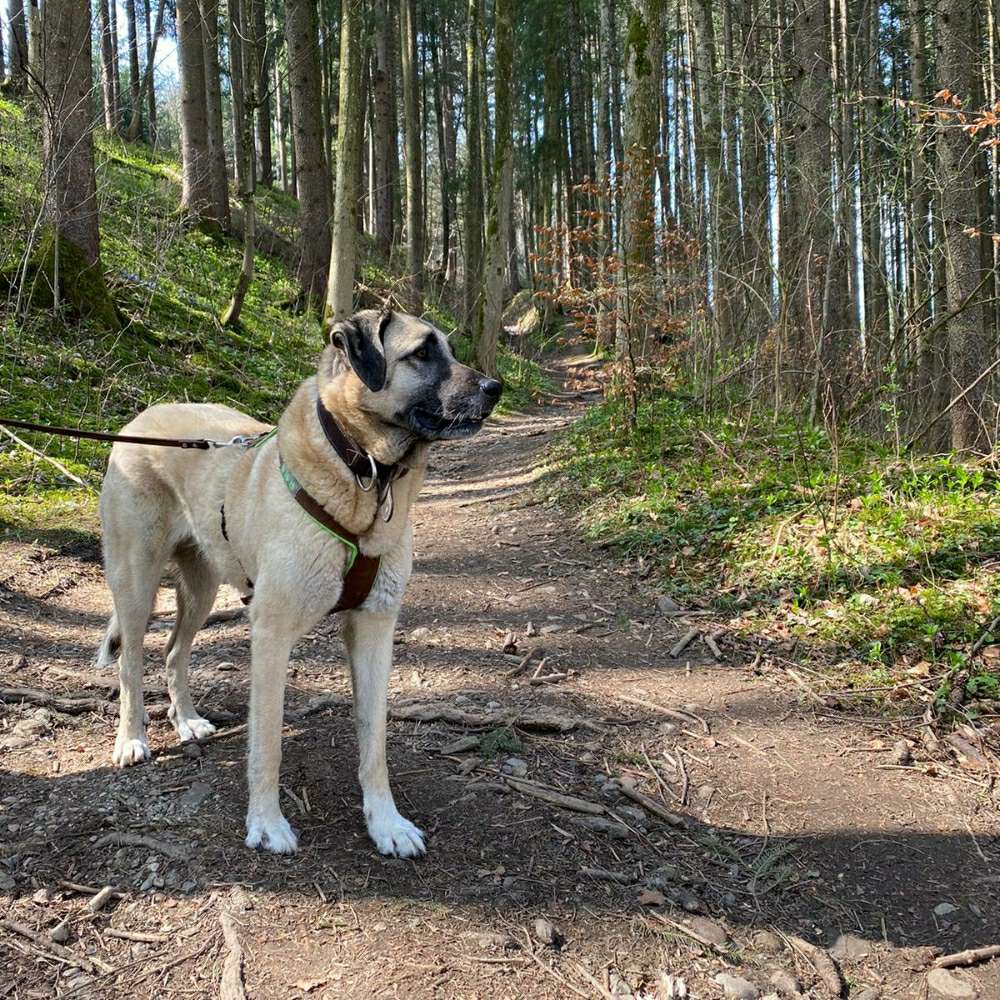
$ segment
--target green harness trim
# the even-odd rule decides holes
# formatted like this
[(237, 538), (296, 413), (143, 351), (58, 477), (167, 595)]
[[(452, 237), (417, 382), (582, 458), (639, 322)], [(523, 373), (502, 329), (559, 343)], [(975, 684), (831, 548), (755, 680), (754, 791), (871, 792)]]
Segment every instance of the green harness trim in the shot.
[[(345, 577), (351, 570), (359, 554), (357, 545), (337, 532), (314, 516), (307, 509), (306, 514), (327, 533), (345, 545), (348, 551), (348, 557), (344, 572)], [(282, 461), (279, 466), (282, 477), (290, 493), (294, 496), (302, 489), (301, 485), (289, 468)]]

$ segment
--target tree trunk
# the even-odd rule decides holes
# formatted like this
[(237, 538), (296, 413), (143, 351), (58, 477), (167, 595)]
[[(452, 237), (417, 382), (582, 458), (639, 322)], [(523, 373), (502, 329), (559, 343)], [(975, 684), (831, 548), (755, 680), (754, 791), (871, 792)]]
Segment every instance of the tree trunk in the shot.
[(15, 92), (22, 93), (27, 86), (28, 45), (26, 19), (24, 4), (24, 0), (8, 0), (10, 79), (11, 85)]
[(325, 156), (316, 4), (315, 0), (286, 0), (286, 35), (288, 47), (288, 73), (291, 95), (291, 108), (302, 254), (299, 268), (300, 302), (309, 308), (321, 310), (328, 274), (331, 249), (329, 172)]
[[(127, 27), (128, 33), (130, 114), (134, 119), (138, 113), (141, 122), (140, 76), (140, 67), (138, 51), (137, 22), (136, 15), (135, 0), (126, 0)], [(134, 138), (138, 137), (132, 135), (132, 128), (129, 127), (129, 137)]]
[(358, 196), (357, 163), (362, 144), (364, 117), (361, 89), (363, 49), (362, 19), (362, 0), (341, 0), (339, 104), (336, 167), (336, 182), (330, 275), (327, 290), (325, 323), (332, 324), (347, 318), (353, 313), (353, 293), (356, 259), (356, 230), (355, 213)]
[(183, 179), (181, 207), (200, 223), (218, 222), (213, 210), (212, 169), (210, 159), (205, 94), (205, 72), (201, 14), (197, 0), (177, 0), (178, 57), (180, 70), (181, 132)]
[(151, 31), (151, 9), (150, 0), (143, 0), (146, 44), (146, 67), (141, 85), (141, 90), (148, 100), (148, 114), (149, 118), (148, 139), (150, 145), (155, 148), (157, 141), (157, 121), (155, 83), (153, 77), (155, 66), (156, 49), (162, 30), (162, 15), (159, 11), (163, 10), (165, 4), (162, 0), (158, 10), (156, 31)]
[(44, 215), (48, 231), (39, 248), (36, 264), (52, 291), (56, 304), (64, 298), (81, 314), (108, 328), (118, 329), (120, 324), (101, 271), (99, 226), (93, 146), (91, 24), (88, 0), (48, 0), (44, 7), (44, 22), (39, 28), (45, 39), (43, 64), (38, 67), (42, 92), (49, 96), (43, 115), (43, 131), (45, 174)]
[(653, 307), (652, 269), (655, 262), (655, 220), (654, 169), (658, 132), (659, 82), (662, 57), (660, 46), (662, 34), (662, 0), (634, 0), (628, 10), (625, 51), (626, 97), (623, 123), (627, 178), (624, 182), (622, 228), (622, 266), (619, 284), (618, 324), (616, 334), (616, 358), (625, 364), (625, 384), (629, 398), (630, 418), (634, 419), (636, 402), (632, 386), (635, 360), (649, 349), (651, 311)]
[[(133, 141), (139, 139), (141, 132), (141, 111), (144, 98), (148, 94), (150, 98), (149, 137), (151, 144), (155, 142), (154, 134), (155, 126), (155, 89), (153, 83), (153, 75), (156, 50), (163, 28), (166, 0), (160, 0), (157, 16), (155, 31), (149, 41), (145, 68), (140, 81), (137, 98), (133, 103), (128, 130), (128, 138)], [(149, 38), (148, 7), (148, 0), (144, 3), (147, 20), (146, 29)]]
[(478, 343), (482, 335), (483, 315), (482, 279), (483, 263), (483, 215), (482, 168), (482, 110), (480, 105), (479, 50), (481, 43), (481, 21), (480, 0), (469, 0), (466, 33), (466, 78), (465, 111), (468, 161), (466, 171), (464, 217), (465, 227), (464, 308), (464, 324), (474, 343)]
[(238, 326), (244, 300), (254, 277), (255, 227), (253, 144), (256, 62), (252, 48), (247, 42), (253, 35), (249, 6), (254, 0), (227, 0), (229, 13), (229, 42), (232, 107), (234, 122), (234, 158), (237, 184), (243, 213), (243, 233), (244, 251), (241, 269), (231, 301), (220, 317), (221, 326)]
[[(102, 77), (105, 128), (110, 134), (117, 130), (120, 118), (116, 103), (114, 68), (117, 61), (117, 52), (112, 49), (112, 35), (109, 11), (109, 0), (100, 0), (99, 11), (101, 34)], [(15, 0), (20, 6), (23, 0)]]
[(272, 122), (271, 99), (269, 84), (272, 55), (272, 47), (267, 28), (267, 20), (264, 0), (253, 0), (253, 32), (256, 54), (256, 78), (258, 82), (256, 127), (258, 176), (261, 187), (268, 188), (273, 187), (274, 171), (272, 149)]
[(228, 178), (225, 153), (224, 125), (221, 86), (221, 70), (219, 60), (219, 0), (201, 0), (202, 32), (204, 55), (204, 90), (206, 105), (208, 141), (212, 196), (211, 215), (228, 232), (231, 223), (229, 201)]
[[(953, 116), (948, 118), (937, 135), (939, 195), (945, 235), (945, 275), (948, 318), (949, 392), (953, 399), (964, 393), (950, 410), (951, 444), (959, 452), (982, 451), (988, 444), (981, 412), (986, 396), (986, 379), (974, 384), (995, 356), (996, 348), (984, 334), (983, 307), (983, 272), (979, 241), (968, 236), (965, 230), (977, 228), (980, 178), (976, 168), (975, 139), (967, 135)], [(978, 107), (977, 71), (979, 59), (978, 5), (961, 0), (945, 0), (940, 9), (937, 30), (937, 88), (950, 91), (966, 108)]]
[(482, 335), (476, 346), (477, 361), (481, 371), (490, 376), (497, 375), (497, 348), (502, 328), (504, 276), (508, 248), (513, 167), (512, 93), (513, 87), (513, 0), (496, 0), (495, 15), (495, 141), (487, 220), (486, 306)]
[[(595, 252), (597, 263), (597, 284), (602, 289), (607, 285), (609, 278), (607, 267), (611, 250), (611, 182), (610, 165), (612, 149), (610, 102), (611, 74), (610, 50), (616, 43), (612, 0), (599, 0), (599, 59), (597, 115), (596, 183), (598, 190), (598, 212)], [(612, 335), (608, 314), (608, 302), (602, 293), (597, 300), (595, 322), (595, 349), (600, 350), (609, 346)]]
[(124, 123), (124, 114), (121, 86), (119, 54), (120, 50), (119, 43), (117, 10), (118, 6), (116, 0), (109, 0), (109, 5), (111, 40), (111, 50), (113, 54), (112, 72), (114, 91), (114, 106), (117, 114), (115, 129), (120, 130)]
[(422, 209), (422, 163), (420, 105), (416, 63), (417, 53), (416, 0), (400, 0), (400, 28), (404, 115), (404, 132), (406, 171), (406, 214), (408, 297), (408, 307), (411, 312), (421, 313), (423, 306), (424, 223)]
[(392, 87), (394, 77), (390, 64), (391, 45), (389, 39), (393, 20), (390, 0), (379, 0), (375, 26), (373, 82), (373, 119), (372, 126), (374, 150), (372, 187), (373, 193), (374, 236), (377, 250), (385, 261), (389, 260), (393, 240), (392, 173), (390, 161), (394, 148), (391, 134), (393, 125), (395, 97)]

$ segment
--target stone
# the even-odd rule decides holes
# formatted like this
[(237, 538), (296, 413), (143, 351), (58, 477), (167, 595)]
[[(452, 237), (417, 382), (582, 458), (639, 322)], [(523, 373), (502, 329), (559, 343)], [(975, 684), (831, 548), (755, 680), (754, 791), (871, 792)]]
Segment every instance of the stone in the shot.
[(416, 642), (424, 641), (430, 637), (431, 631), (428, 627), (419, 627), (412, 630), (409, 634), (409, 640)]
[(722, 925), (715, 921), (703, 916), (696, 916), (685, 921), (686, 925), (702, 938), (719, 947), (725, 946), (729, 939), (728, 933)]
[(934, 969), (927, 975), (927, 984), (929, 992), (929, 996), (935, 1000), (974, 1000), (977, 996), (977, 991), (973, 985), (957, 976), (948, 969)]
[(527, 776), (528, 770), (528, 765), (522, 758), (512, 757), (506, 760), (502, 766), (501, 770), (505, 774), (518, 778)]
[(181, 796), (179, 800), (179, 804), (183, 809), (194, 811), (212, 794), (212, 787), (205, 782), (195, 781)]
[(686, 982), (682, 977), (661, 972), (656, 995), (657, 1000), (686, 1000), (688, 993)]
[(801, 984), (795, 976), (787, 971), (778, 969), (771, 973), (769, 980), (770, 985), (775, 989), (779, 996), (787, 997), (790, 1000), (796, 1000), (802, 996), (801, 989)]
[(852, 995), (851, 1000), (879, 1000), (880, 996), (878, 989), (871, 987), (863, 990), (859, 993), (855, 995)]
[(839, 935), (829, 951), (830, 955), (838, 961), (858, 961), (869, 956), (872, 949), (871, 943), (855, 935), (848, 933)]
[(629, 984), (615, 969), (610, 970), (608, 979), (610, 987), (610, 995), (616, 997), (633, 998), (634, 994)]
[(662, 614), (669, 615), (674, 614), (681, 610), (681, 606), (668, 595), (662, 595), (657, 598), (657, 609)]
[(760, 993), (755, 984), (741, 977), (731, 975), (727, 973), (718, 973), (713, 980), (722, 987), (726, 998), (730, 1000), (758, 1000)]
[(751, 939), (753, 945), (757, 950), (770, 955), (777, 955), (782, 953), (785, 947), (784, 943), (780, 937), (772, 931), (763, 929), (754, 932)]
[(955, 912), (960, 908), (948, 902), (943, 902), (934, 907), (934, 914), (939, 917), (947, 916)]
[(63, 920), (49, 930), (49, 937), (54, 943), (63, 944), (70, 940), (70, 931), (67, 918)]
[(539, 917), (534, 921), (533, 930), (535, 938), (541, 943), (554, 948), (558, 948), (562, 944), (563, 938), (557, 927), (550, 921), (543, 917)]

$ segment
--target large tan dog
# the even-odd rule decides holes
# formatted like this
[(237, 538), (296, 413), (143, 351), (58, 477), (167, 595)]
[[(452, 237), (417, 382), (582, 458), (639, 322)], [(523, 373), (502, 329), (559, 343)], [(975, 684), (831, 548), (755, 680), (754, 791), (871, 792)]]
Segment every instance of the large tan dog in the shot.
[[(187, 685), (192, 640), (208, 616), (221, 581), (251, 595), (251, 697), (249, 727), (247, 845), (285, 853), (296, 850), (297, 838), (278, 805), (284, 691), (290, 650), (340, 600), (351, 549), (298, 504), (291, 491), (298, 484), (341, 526), (357, 535), (360, 554), (382, 557), (373, 587), (358, 609), (344, 612), (343, 633), (352, 676), (364, 813), (369, 834), (380, 852), (409, 858), (425, 852), (422, 832), (398, 812), (390, 788), (385, 757), (386, 702), (395, 624), (413, 563), (410, 510), (423, 482), (430, 442), (475, 434), (500, 397), (500, 383), (456, 362), (444, 335), (430, 324), (410, 315), (366, 311), (334, 327), (315, 376), (303, 382), (278, 422), (277, 433), (254, 446), (197, 451), (118, 443), (112, 450), (100, 500), (107, 577), (115, 608), (98, 659), (108, 665), (119, 654), (121, 705), (113, 761), (123, 767), (148, 759), (142, 686), (143, 640), (164, 566), (171, 562), (177, 570), (177, 617), (167, 645), (169, 716), (182, 741), (206, 736), (215, 728), (197, 713)], [(148, 436), (223, 439), (264, 434), (271, 428), (225, 405), (176, 404), (150, 407), (125, 428), (126, 433)], [(353, 446), (352, 460), (363, 454), (368, 478), (349, 468), (334, 445), (337, 428)]]

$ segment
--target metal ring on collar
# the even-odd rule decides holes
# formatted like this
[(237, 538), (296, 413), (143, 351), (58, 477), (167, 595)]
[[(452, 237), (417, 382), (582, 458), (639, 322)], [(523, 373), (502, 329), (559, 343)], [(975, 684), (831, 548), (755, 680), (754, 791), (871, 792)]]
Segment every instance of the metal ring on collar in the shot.
[(364, 492), (369, 492), (377, 485), (378, 479), (378, 471), (374, 460), (372, 456), (366, 453), (371, 467), (371, 477), (367, 486), (363, 483), (362, 478), (359, 474), (355, 473), (355, 479), (360, 489)]

